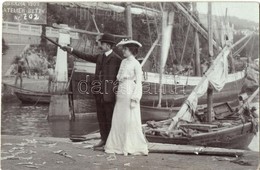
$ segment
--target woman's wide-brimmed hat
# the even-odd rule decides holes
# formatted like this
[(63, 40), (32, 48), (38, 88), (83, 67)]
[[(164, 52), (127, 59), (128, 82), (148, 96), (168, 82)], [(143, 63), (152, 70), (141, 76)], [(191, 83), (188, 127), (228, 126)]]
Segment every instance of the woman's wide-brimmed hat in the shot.
[(106, 34), (101, 35), (103, 36), (97, 41), (103, 42), (115, 44), (116, 43), (115, 40), (114, 36), (110, 34), (104, 33)]
[(142, 47), (142, 44), (137, 41), (133, 40), (124, 39), (120, 41), (116, 46), (127, 45), (135, 45), (139, 47)]

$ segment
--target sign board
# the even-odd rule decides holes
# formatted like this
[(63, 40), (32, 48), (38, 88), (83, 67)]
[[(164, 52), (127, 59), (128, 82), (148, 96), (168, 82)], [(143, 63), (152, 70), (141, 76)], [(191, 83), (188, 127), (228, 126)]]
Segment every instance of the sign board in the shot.
[(12, 2), (5, 1), (3, 4), (3, 21), (14, 22), (24, 23), (31, 24), (46, 24), (47, 22), (47, 3), (45, 2), (21, 2), (23, 1), (16, 2), (12, 1)]

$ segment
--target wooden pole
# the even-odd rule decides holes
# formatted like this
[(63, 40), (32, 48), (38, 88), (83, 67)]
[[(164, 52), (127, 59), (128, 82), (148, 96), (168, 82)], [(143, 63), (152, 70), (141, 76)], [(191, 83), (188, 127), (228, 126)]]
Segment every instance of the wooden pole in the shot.
[[(58, 47), (57, 54), (56, 65), (55, 70), (56, 82), (54, 82), (54, 89), (51, 89), (52, 93), (49, 108), (48, 120), (61, 119), (69, 119), (70, 117), (69, 104), (69, 100), (66, 87), (67, 87), (68, 79), (67, 55), (67, 54), (68, 53), (62, 50), (62, 49)], [(61, 46), (66, 46), (71, 43), (70, 42), (70, 32), (64, 29), (60, 29), (59, 35), (59, 39), (58, 44), (63, 45)], [(64, 28), (68, 27), (67, 25), (63, 24), (59, 25)]]
[[(193, 16), (190, 15), (189, 11), (188, 11), (178, 2), (174, 3), (174, 5), (178, 8), (191, 24), (207, 41), (208, 39), (208, 33), (203, 27), (203, 26), (196, 21)], [(215, 48), (219, 50), (223, 49), (219, 46), (215, 40), (212, 41), (214, 42), (212, 42)]]
[(126, 20), (127, 34), (130, 39), (134, 38), (133, 37), (132, 28), (132, 23), (131, 8), (131, 4), (130, 2), (126, 2), (126, 11), (125, 9), (126, 16)]
[(149, 50), (141, 64), (142, 68), (143, 66), (151, 54), (154, 49), (158, 43), (160, 39), (160, 36), (157, 37), (157, 38), (150, 49)]
[[(200, 52), (199, 47), (200, 49), (199, 45), (200, 47), (199, 40), (198, 32), (195, 28), (195, 61), (194, 59), (195, 69), (194, 67), (195, 71), (195, 76), (199, 76), (203, 75), (201, 73), (200, 56)], [(195, 2), (192, 3), (193, 8), (193, 12), (196, 17), (198, 12), (197, 10), (197, 6)]]
[[(212, 42), (213, 38), (212, 23), (212, 3), (210, 2), (208, 2), (208, 32), (209, 36), (208, 41), (209, 55), (209, 59), (210, 65), (212, 64), (213, 56), (213, 46)], [(212, 122), (212, 118), (211, 114), (213, 106), (213, 87), (209, 84), (207, 92), (207, 122), (211, 123)]]

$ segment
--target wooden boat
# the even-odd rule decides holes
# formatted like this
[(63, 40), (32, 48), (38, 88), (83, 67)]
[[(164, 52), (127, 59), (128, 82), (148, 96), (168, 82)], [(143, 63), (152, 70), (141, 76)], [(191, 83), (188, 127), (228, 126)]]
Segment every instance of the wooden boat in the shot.
[[(226, 148), (239, 149), (243, 149), (247, 148), (254, 136), (258, 130), (258, 117), (249, 106), (250, 102), (259, 94), (259, 87), (248, 99), (241, 97), (239, 100), (244, 104), (241, 106), (238, 101), (237, 109), (232, 109), (230, 105), (226, 104), (218, 105), (214, 107), (212, 104), (212, 99), (213, 92), (212, 87), (209, 87), (209, 83), (216, 88), (222, 90), (226, 82), (221, 80), (227, 79), (227, 68), (226, 61), (231, 49), (236, 45), (226, 45), (221, 52), (220, 52), (198, 84), (193, 90), (185, 101), (176, 115), (170, 119), (158, 122), (150, 121), (144, 127), (144, 129), (148, 142), (190, 145)], [(206, 93), (207, 91), (207, 96), (208, 102), (206, 110), (202, 111), (197, 107), (198, 99)], [(212, 47), (212, 39), (209, 37), (209, 53), (211, 53)], [(211, 3), (209, 3), (209, 11), (211, 11)], [(209, 21), (211, 18), (211, 12), (209, 12)], [(218, 83), (214, 85), (215, 81)]]
[[(161, 120), (171, 116), (176, 112), (172, 111), (172, 107), (179, 107), (202, 78), (199, 76), (190, 76), (172, 75), (168, 75), (160, 73), (144, 72), (143, 81), (144, 84), (143, 89), (144, 92), (141, 101), (142, 119), (145, 120), (150, 119), (157, 120)], [(72, 77), (72, 83), (74, 107), (75, 112), (84, 112), (86, 109), (80, 109), (86, 98), (91, 98), (92, 96), (91, 92), (84, 91), (84, 93), (78, 93), (78, 84), (84, 77), (88, 81), (86, 77), (91, 77), (94, 73), (95, 64), (89, 63), (82, 63), (82, 75), (78, 76), (79, 78)], [(241, 72), (233, 73), (228, 76), (228, 80), (226, 85), (222, 91), (216, 95), (214, 102), (223, 101), (228, 101), (232, 100), (237, 97), (237, 96), (240, 91), (243, 80), (245, 75), (244, 71)], [(206, 29), (202, 27), (200, 23), (186, 10), (179, 3), (175, 3), (176, 7), (181, 11), (191, 24), (198, 32), (202, 34), (204, 38), (208, 39), (208, 34)], [(165, 85), (166, 92), (162, 94), (160, 101), (161, 101), (161, 108), (157, 107), (159, 89), (161, 84)], [(78, 32), (95, 35), (99, 35), (101, 33), (95, 33), (83, 30), (76, 29), (70, 28), (70, 31), (74, 32)], [(199, 104), (205, 104), (207, 100), (205, 96), (200, 99)], [(148, 52), (142, 63), (143, 64), (147, 60), (149, 56), (149, 52)], [(156, 40), (153, 46), (155, 47), (159, 41)], [(145, 92), (149, 87), (149, 92), (145, 94)], [(59, 28), (57, 24), (52, 26)], [(215, 41), (213, 44), (218, 48)], [(161, 15), (161, 12), (156, 13), (159, 14)]]
[(50, 99), (51, 95), (50, 93), (36, 92), (24, 89), (20, 89), (20, 90), (14, 92), (18, 99), (23, 103), (31, 103), (35, 104), (39, 103), (44, 104), (48, 104), (50, 103)]
[(242, 123), (226, 128), (217, 128), (213, 130), (215, 131), (195, 134), (190, 136), (185, 136), (173, 137), (171, 138), (169, 137), (152, 135), (146, 134), (146, 137), (149, 142), (162, 143), (176, 144), (185, 145), (195, 145), (199, 146), (216, 147), (224, 148), (241, 149), (246, 149), (252, 140), (255, 134), (252, 132), (253, 126), (254, 126), (252, 122), (245, 122), (247, 123)]
[(26, 89), (22, 89), (18, 87), (4, 83), (3, 83), (6, 88), (11, 89), (12, 93), (14, 93), (17, 97), (22, 103), (30, 103), (34, 104), (38, 103), (45, 104), (49, 104), (51, 95), (50, 93), (42, 92), (38, 91), (34, 91)]
[[(247, 149), (248, 144), (249, 145), (258, 129), (256, 128), (258, 127), (256, 121), (258, 118), (251, 115), (250, 109), (246, 107), (253, 99), (259, 92), (259, 87), (238, 111), (234, 111), (235, 109), (231, 109), (230, 105), (226, 104), (220, 104), (215, 106), (215, 112), (217, 116), (216, 120), (211, 123), (189, 123), (178, 126), (183, 130), (176, 130), (176, 132), (173, 136), (169, 136), (165, 135), (165, 131), (161, 129), (159, 130), (153, 127), (153, 129), (145, 127), (146, 138), (149, 142), (162, 143), (174, 144), (183, 145), (191, 145), (213, 147), (227, 148), (238, 149)], [(191, 133), (192, 131), (196, 133), (189, 134), (189, 130)], [(234, 105), (234, 108), (239, 108)], [(221, 116), (221, 114), (225, 115), (227, 116)]]
[[(172, 107), (179, 107), (184, 102), (187, 97), (203, 77), (199, 76), (194, 76), (172, 75), (160, 73), (147, 72), (143, 72), (143, 95), (141, 100), (142, 120), (150, 120), (148, 119), (156, 120), (162, 120), (169, 117), (173, 115)], [(226, 85), (221, 92), (217, 93), (214, 97), (214, 102), (227, 101), (231, 101), (237, 97), (241, 89), (244, 79), (245, 75), (245, 71), (239, 71), (241, 72), (232, 73), (228, 76)], [(200, 23), (187, 11), (178, 3), (175, 3), (176, 7), (183, 13), (195, 28), (199, 32), (203, 35), (204, 38), (208, 39), (208, 34), (206, 29), (202, 27)], [(81, 77), (93, 76), (94, 72), (95, 64), (86, 62), (81, 65), (85, 65)], [(144, 58), (141, 64), (143, 66), (146, 61), (153, 50), (159, 41), (158, 38), (154, 43), (151, 48), (147, 54)], [(204, 96), (199, 99), (199, 104), (207, 104), (206, 96)], [(158, 94), (162, 92), (160, 92), (160, 84), (163, 84), (164, 90), (161, 96), (161, 99), (158, 99)], [(71, 28), (70, 31), (79, 32), (80, 30)], [(73, 83), (75, 84), (73, 88), (75, 93), (77, 89), (77, 84)], [(158, 102), (160, 100), (162, 106), (157, 107)], [(73, 78), (72, 82), (79, 81), (79, 80)], [(76, 98), (82, 98), (79, 93)], [(88, 32), (81, 31), (81, 33), (85, 33), (88, 34)], [(215, 42), (213, 44), (218, 48)], [(163, 47), (166, 44), (162, 44)], [(166, 49), (161, 51), (167, 51)], [(90, 94), (84, 95), (87, 96)], [(75, 108), (79, 108), (78, 106)]]

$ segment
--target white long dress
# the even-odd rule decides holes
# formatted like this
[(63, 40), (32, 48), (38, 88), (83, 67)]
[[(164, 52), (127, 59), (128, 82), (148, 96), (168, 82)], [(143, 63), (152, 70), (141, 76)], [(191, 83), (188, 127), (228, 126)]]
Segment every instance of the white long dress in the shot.
[[(142, 83), (141, 85), (142, 77), (142, 72), (140, 63), (136, 60), (134, 56), (130, 56), (122, 61), (117, 77), (119, 83), (115, 107), (114, 109), (111, 128), (105, 147), (105, 153), (114, 153), (128, 155), (128, 154), (135, 155), (148, 155), (148, 146), (146, 140), (142, 131), (141, 123), (140, 104), (140, 99), (142, 95)], [(133, 108), (131, 106), (131, 99), (137, 101)]]

